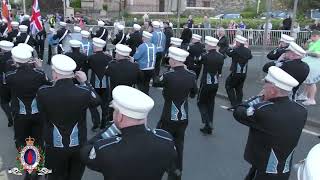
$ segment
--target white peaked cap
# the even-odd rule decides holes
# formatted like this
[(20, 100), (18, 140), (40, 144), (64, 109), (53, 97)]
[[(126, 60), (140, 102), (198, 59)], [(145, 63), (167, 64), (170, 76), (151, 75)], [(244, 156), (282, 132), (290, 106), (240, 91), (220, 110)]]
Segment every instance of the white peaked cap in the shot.
[(210, 36), (206, 36), (205, 39), (205, 44), (210, 45), (208, 46), (216, 47), (219, 41), (219, 40), (215, 38)]
[(134, 24), (133, 27), (134, 30), (139, 31), (140, 31), (141, 27), (139, 24)]
[(82, 44), (80, 41), (76, 40), (70, 40), (69, 43), (71, 47), (77, 48), (81, 47), (81, 43)]
[(197, 34), (193, 34), (192, 37), (192, 39), (199, 40), (200, 41), (202, 37), (203, 36), (201, 36)]
[(153, 107), (154, 103), (153, 99), (144, 93), (134, 88), (127, 86), (122, 85), (115, 87), (112, 92), (113, 101), (112, 102), (112, 106), (122, 114), (128, 117), (135, 119), (143, 119), (147, 118), (148, 114)]
[(116, 53), (121, 55), (124, 56), (129, 56), (132, 50), (131, 48), (125, 45), (121, 44), (117, 44), (116, 47)]
[(293, 52), (298, 55), (303, 56), (307, 53), (306, 52), (304, 49), (294, 42), (292, 42), (288, 45), (290, 46), (286, 49)]
[(90, 36), (90, 32), (86, 31), (87, 30), (82, 30), (81, 33), (82, 36), (88, 38)]
[(303, 163), (299, 167), (297, 177), (298, 175), (298, 180), (319, 180), (320, 176), (320, 170), (319, 172), (320, 162), (320, 144), (317, 144), (311, 149), (307, 156), (307, 157)]
[(28, 44), (24, 43), (20, 43), (19, 42), (18, 47), (22, 47), (21, 48), (29, 50), (31, 53), (34, 51), (34, 48)]
[(20, 25), (19, 27), (19, 31), (22, 32), (27, 32), (28, 28), (28, 26), (24, 25)]
[(102, 27), (106, 24), (102, 21), (98, 21), (98, 26), (100, 27)]
[(240, 35), (236, 35), (236, 36), (235, 40), (240, 43), (243, 44), (245, 44), (247, 41), (248, 40), (244, 37)]
[(172, 44), (176, 46), (181, 46), (181, 44), (183, 40), (179, 38), (171, 37), (170, 40), (170, 44)]
[(30, 18), (30, 15), (27, 15), (27, 14), (23, 16), (23, 19), (26, 20)]
[(182, 62), (185, 62), (187, 57), (189, 56), (189, 52), (186, 51), (182, 49), (175, 47), (169, 47), (169, 53), (168, 55), (171, 59)]
[(153, 35), (150, 33), (146, 31), (143, 31), (142, 36), (143, 34), (143, 37), (150, 39)]
[(15, 47), (13, 47), (11, 51), (12, 57), (15, 62), (22, 63), (27, 63), (30, 59), (32, 56), (31, 52), (27, 49), (17, 46)]
[(66, 22), (62, 22), (58, 23), (61, 24), (59, 25), (64, 27), (68, 24)]
[(19, 26), (19, 22), (18, 22), (15, 21), (11, 22), (12, 27), (18, 27)]
[(125, 27), (123, 25), (119, 24), (118, 26), (117, 24), (117, 28), (120, 30), (124, 30)]
[(106, 41), (103, 40), (99, 38), (93, 38), (93, 45), (100, 48), (104, 48), (106, 44)]
[(152, 24), (153, 27), (156, 28), (160, 28), (160, 22), (158, 21), (153, 21)]
[(52, 69), (57, 73), (63, 75), (72, 75), (74, 70), (76, 69), (76, 65), (75, 61), (71, 58), (65, 55), (59, 54), (52, 56)]
[(11, 51), (14, 46), (14, 44), (12, 42), (4, 40), (3, 40), (1, 41), (0, 42), (0, 48), (6, 51)]
[(294, 42), (294, 38), (285, 34), (281, 34), (281, 37), (280, 41), (284, 42), (290, 44), (288, 43)]
[(294, 78), (286, 72), (280, 68), (275, 66), (271, 66), (268, 70), (268, 73), (266, 77), (265, 76), (265, 80), (271, 83), (275, 86), (283, 90), (288, 91), (292, 91), (293, 88), (299, 85), (299, 82)]
[(74, 28), (74, 32), (79, 33), (81, 32), (81, 27), (77, 26), (74, 26), (73, 30)]

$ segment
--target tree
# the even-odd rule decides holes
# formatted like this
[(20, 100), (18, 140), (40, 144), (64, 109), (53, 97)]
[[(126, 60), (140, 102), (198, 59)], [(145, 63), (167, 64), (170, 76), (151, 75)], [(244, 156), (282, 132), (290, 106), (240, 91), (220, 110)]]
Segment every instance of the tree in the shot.
[[(307, 11), (311, 9), (313, 9), (317, 7), (320, 7), (320, 1), (318, 0), (299, 0), (298, 7), (298, 11), (302, 13)], [(282, 5), (283, 6), (287, 8), (288, 9), (293, 9), (294, 4), (294, 0), (278, 0)]]

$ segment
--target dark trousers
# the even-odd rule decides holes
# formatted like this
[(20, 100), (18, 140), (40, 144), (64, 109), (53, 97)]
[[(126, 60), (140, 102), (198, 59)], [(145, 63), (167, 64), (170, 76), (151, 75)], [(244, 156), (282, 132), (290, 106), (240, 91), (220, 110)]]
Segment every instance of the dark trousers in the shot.
[(42, 40), (43, 41), (39, 41), (36, 47), (36, 51), (38, 55), (39, 58), (43, 60), (44, 48), (44, 41)]
[(225, 86), (228, 97), (231, 103), (231, 106), (235, 106), (241, 103), (243, 98), (243, 86), (246, 78), (246, 74), (234, 74), (232, 73), (227, 77)]
[(6, 87), (2, 86), (0, 86), (0, 101), (1, 107), (5, 113), (7, 117), (8, 121), (8, 122), (12, 122), (12, 110), (10, 106), (10, 102), (11, 96), (10, 89)]
[(52, 174), (48, 174), (48, 180), (81, 180), (82, 177), (85, 169), (85, 165), (81, 163), (80, 156), (80, 149), (79, 147), (73, 148), (58, 148), (46, 147), (46, 166), (47, 168), (52, 170)]
[(158, 124), (158, 128), (162, 129), (167, 131), (173, 136), (175, 145), (177, 152), (178, 157), (176, 161), (176, 165), (177, 169), (181, 172), (179, 176), (171, 172), (168, 175), (168, 180), (181, 180), (181, 176), (183, 167), (183, 157), (184, 141), (185, 131), (187, 127), (189, 121), (185, 120), (184, 121), (174, 122), (160, 121)]
[(42, 148), (43, 144), (43, 123), (40, 118), (40, 114), (26, 115), (15, 114), (14, 117), (14, 134), (16, 147), (17, 149), (23, 147), (21, 146), (25, 146), (25, 139), (29, 137), (29, 136), (35, 139), (35, 144), (41, 146)]
[(150, 81), (154, 74), (154, 70), (142, 70), (143, 74), (143, 78), (141, 83), (140, 81), (138, 84), (138, 89), (148, 95), (149, 93), (149, 85)]
[[(103, 88), (95, 88), (96, 93), (100, 96), (101, 100), (101, 109), (102, 113), (101, 120), (101, 125), (104, 125), (106, 122), (107, 115), (108, 103), (108, 94), (107, 89)], [(90, 107), (89, 109), (91, 113), (93, 125), (96, 126), (98, 126), (100, 123), (100, 114), (97, 108), (98, 107)]]
[(59, 43), (58, 48), (58, 54), (63, 54), (64, 53), (62, 48), (61, 47)]
[(193, 65), (189, 68), (187, 68), (195, 72), (196, 74), (197, 80), (200, 74), (201, 70), (201, 68), (202, 66), (199, 64), (195, 64)]
[(288, 180), (290, 176), (290, 172), (283, 174), (282, 175), (280, 171), (280, 174), (268, 174), (264, 172), (266, 171), (261, 171), (256, 169), (255, 167), (251, 167), (251, 168), (245, 179), (246, 180)]
[(201, 115), (202, 121), (202, 123), (204, 123), (206, 128), (208, 128), (212, 129), (213, 127), (213, 120), (215, 101), (215, 97), (217, 93), (218, 88), (218, 84), (214, 84), (216, 85), (201, 85), (200, 91), (198, 96), (198, 100), (197, 104)]
[(156, 53), (156, 60), (154, 72), (154, 75), (157, 79), (158, 77), (160, 72), (161, 62), (164, 56), (164, 53), (163, 52), (160, 52)]

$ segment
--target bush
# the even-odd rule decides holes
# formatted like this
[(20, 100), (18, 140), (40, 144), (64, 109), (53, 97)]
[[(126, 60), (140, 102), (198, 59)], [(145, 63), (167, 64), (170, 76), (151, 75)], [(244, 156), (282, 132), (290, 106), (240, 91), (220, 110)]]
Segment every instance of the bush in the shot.
[(72, 2), (71, 0), (70, 6), (73, 8), (81, 8), (81, 0), (73, 0)]
[(243, 11), (241, 14), (242, 17), (246, 19), (247, 18), (253, 18), (257, 17), (257, 13), (253, 11)]

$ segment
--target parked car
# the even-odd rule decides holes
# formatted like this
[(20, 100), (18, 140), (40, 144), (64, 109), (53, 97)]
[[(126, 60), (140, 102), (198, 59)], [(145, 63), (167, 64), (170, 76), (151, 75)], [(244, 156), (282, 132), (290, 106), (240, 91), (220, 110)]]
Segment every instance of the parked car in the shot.
[(222, 17), (222, 19), (238, 19), (242, 18), (240, 13), (231, 13), (229, 14), (224, 14)]
[(225, 15), (223, 14), (219, 14), (213, 17), (210, 17), (210, 19), (223, 19), (221, 18)]

